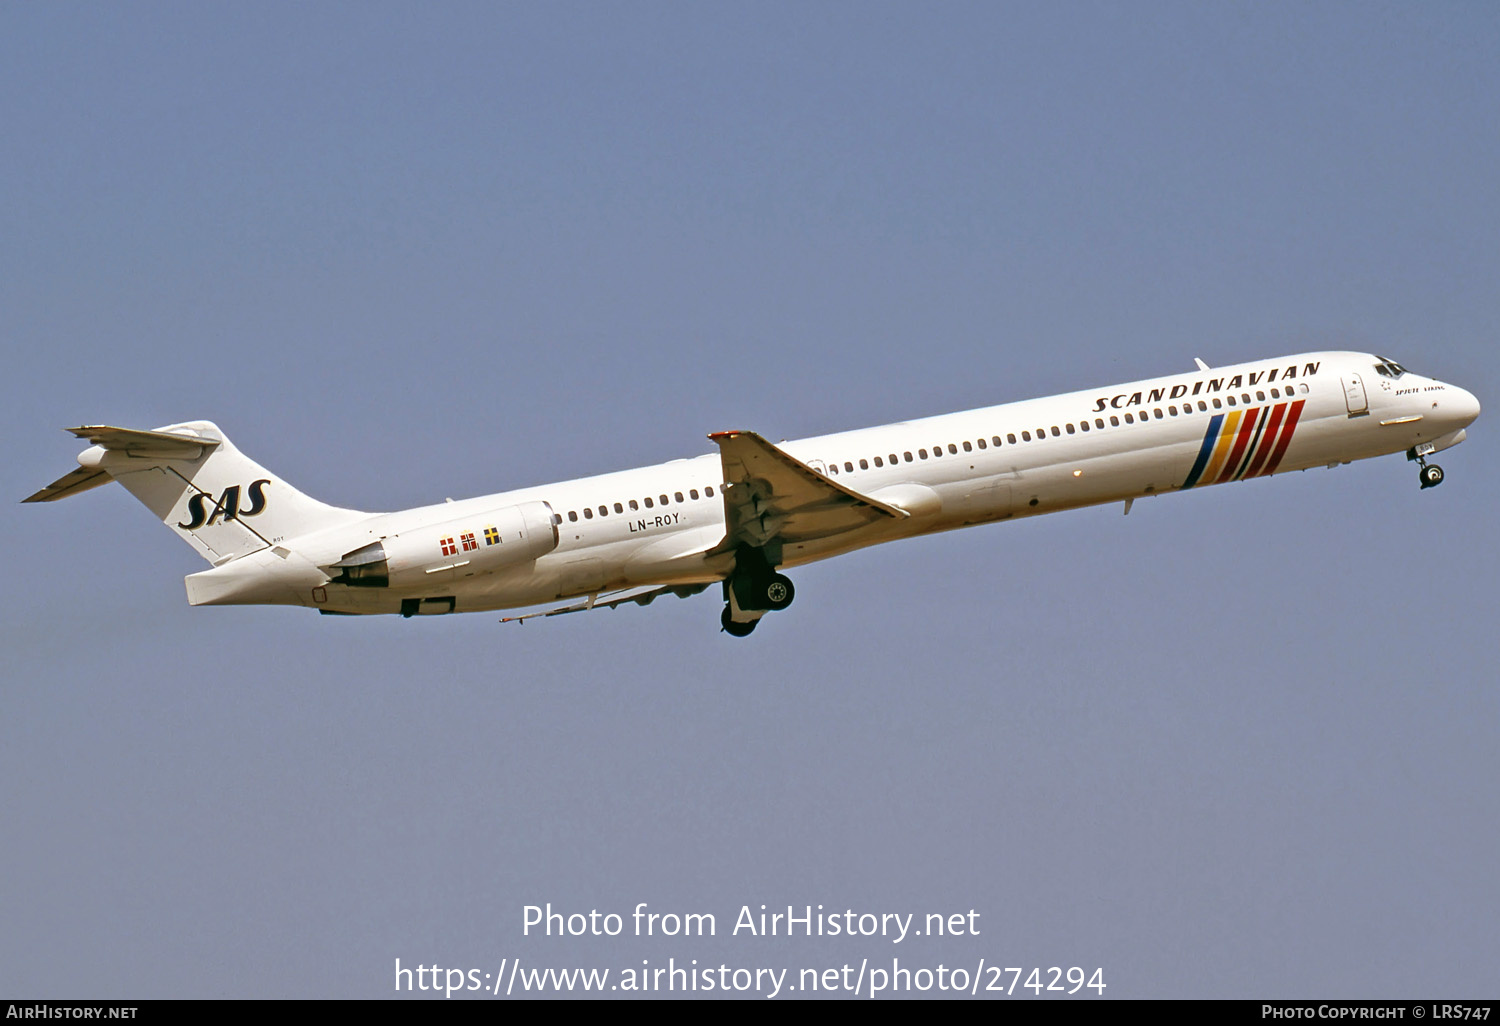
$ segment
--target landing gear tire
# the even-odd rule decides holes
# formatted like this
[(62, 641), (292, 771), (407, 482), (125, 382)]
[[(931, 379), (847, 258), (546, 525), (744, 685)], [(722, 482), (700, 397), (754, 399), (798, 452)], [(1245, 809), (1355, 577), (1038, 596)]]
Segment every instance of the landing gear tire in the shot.
[(791, 580), (782, 574), (777, 573), (772, 575), (760, 589), (760, 596), (766, 608), (772, 611), (781, 611), (790, 606), (794, 598), (794, 587)]
[(734, 637), (745, 637), (753, 632), (759, 621), (755, 620), (744, 622), (739, 622), (732, 619), (730, 607), (726, 604), (721, 615), (721, 624), (722, 630)]
[(1434, 464), (1424, 464), (1419, 472), (1420, 484), (1421, 489), (1426, 489), (1438, 486), (1444, 481), (1444, 472), (1441, 467)]

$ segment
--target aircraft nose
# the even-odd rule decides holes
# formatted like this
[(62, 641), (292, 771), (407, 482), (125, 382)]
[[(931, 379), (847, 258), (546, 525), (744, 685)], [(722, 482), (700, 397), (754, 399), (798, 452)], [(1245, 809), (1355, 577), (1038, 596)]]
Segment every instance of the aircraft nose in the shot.
[(1441, 402), (1445, 416), (1452, 419), (1461, 427), (1465, 427), (1477, 418), (1481, 410), (1480, 403), (1473, 394), (1461, 388), (1449, 386), (1448, 393)]

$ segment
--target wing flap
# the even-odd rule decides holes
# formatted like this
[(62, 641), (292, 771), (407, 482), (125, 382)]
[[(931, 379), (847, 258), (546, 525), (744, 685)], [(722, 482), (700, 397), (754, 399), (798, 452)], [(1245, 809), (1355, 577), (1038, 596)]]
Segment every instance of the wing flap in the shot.
[(615, 593), (609, 598), (610, 593), (605, 593), (604, 601), (600, 601), (601, 596), (593, 595), (583, 602), (563, 607), (515, 616), (502, 617), (500, 622), (521, 622), (538, 617), (548, 617), (600, 608), (615, 608), (621, 605), (631, 603), (643, 606), (648, 605), (658, 597), (670, 593), (682, 599), (697, 594), (708, 588), (707, 584), (675, 585), (659, 587), (644, 586)]

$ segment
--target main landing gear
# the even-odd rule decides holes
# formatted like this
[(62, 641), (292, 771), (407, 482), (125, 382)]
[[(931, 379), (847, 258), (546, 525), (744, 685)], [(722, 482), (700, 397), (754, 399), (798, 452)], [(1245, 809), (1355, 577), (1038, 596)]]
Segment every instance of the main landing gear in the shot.
[(759, 617), (742, 622), (733, 619), (733, 612), (730, 604), (726, 603), (721, 614), (721, 624), (722, 630), (734, 637), (745, 637), (752, 633), (759, 621)]
[(1408, 451), (1408, 459), (1417, 461), (1420, 467), (1419, 474), (1420, 488), (1424, 490), (1440, 485), (1446, 479), (1443, 469), (1435, 464), (1429, 465), (1426, 461), (1426, 456), (1432, 454), (1435, 450), (1430, 442)]
[(738, 552), (736, 570), (724, 582), (725, 605), (721, 615), (722, 630), (734, 637), (744, 637), (751, 634), (766, 611), (780, 611), (790, 606), (794, 598), (795, 591), (792, 581), (784, 575), (776, 572), (767, 560), (762, 550), (746, 548)]

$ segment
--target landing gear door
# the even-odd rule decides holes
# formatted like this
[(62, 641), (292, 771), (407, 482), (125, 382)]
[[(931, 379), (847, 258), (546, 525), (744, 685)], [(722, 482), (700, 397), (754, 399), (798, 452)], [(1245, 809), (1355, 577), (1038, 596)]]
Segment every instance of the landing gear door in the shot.
[(1367, 397), (1361, 376), (1357, 374), (1349, 374), (1343, 378), (1347, 410), (1350, 417), (1363, 415), (1369, 413)]

